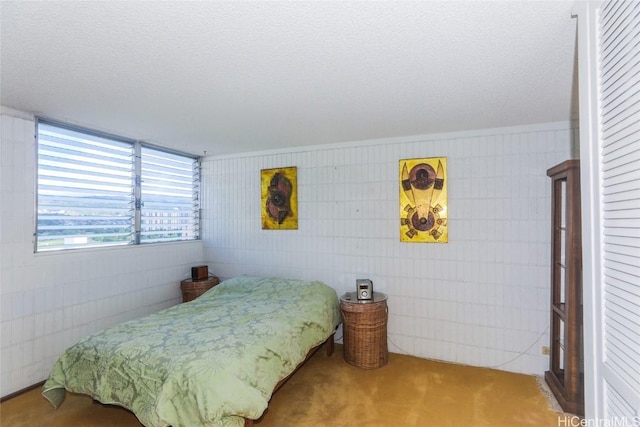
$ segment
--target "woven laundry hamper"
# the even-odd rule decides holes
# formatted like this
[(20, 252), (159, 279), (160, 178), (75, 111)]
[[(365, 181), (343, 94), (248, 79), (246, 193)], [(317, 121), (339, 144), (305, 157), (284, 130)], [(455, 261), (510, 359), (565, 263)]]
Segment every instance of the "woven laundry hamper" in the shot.
[(363, 302), (356, 299), (355, 292), (345, 294), (340, 301), (340, 306), (343, 322), (343, 345), (345, 361), (354, 366), (366, 369), (373, 369), (381, 367), (387, 364), (388, 360), (387, 333), (388, 309), (386, 295), (375, 292), (372, 302)]

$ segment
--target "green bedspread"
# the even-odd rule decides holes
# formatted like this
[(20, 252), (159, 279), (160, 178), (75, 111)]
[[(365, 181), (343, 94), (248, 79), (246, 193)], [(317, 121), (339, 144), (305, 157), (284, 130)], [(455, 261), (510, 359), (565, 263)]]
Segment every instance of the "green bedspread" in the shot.
[(89, 395), (103, 403), (120, 405), (132, 411), (146, 427), (243, 426), (243, 418), (258, 419), (266, 409), (275, 385), (294, 370), (311, 348), (323, 342), (335, 329), (341, 320), (336, 292), (324, 283), (270, 278), (258, 278), (241, 276), (223, 282), (193, 301), (175, 306), (152, 315), (126, 322), (90, 336), (68, 349), (55, 364), (41, 392), (56, 408), (63, 402), (65, 390)]

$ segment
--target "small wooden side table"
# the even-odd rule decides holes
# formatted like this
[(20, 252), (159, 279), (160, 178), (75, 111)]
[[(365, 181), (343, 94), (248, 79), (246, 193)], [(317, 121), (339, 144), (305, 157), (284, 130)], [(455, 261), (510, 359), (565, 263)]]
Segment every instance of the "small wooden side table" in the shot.
[(181, 281), (180, 285), (182, 293), (183, 302), (191, 301), (197, 298), (207, 291), (220, 283), (219, 277), (214, 276), (209, 276), (208, 278), (200, 280), (195, 280), (190, 278)]
[(340, 298), (340, 305), (343, 321), (343, 345), (345, 361), (354, 366), (366, 369), (373, 369), (381, 367), (387, 364), (388, 360), (387, 331), (388, 311), (386, 294), (374, 292), (372, 300), (366, 301), (358, 300), (355, 292), (348, 292)]

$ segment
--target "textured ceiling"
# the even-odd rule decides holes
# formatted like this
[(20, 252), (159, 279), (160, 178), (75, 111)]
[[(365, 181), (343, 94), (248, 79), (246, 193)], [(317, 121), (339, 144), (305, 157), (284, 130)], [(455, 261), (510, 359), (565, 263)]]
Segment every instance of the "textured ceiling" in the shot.
[(1, 104), (7, 107), (198, 154), (219, 154), (276, 148), (570, 120), (575, 106), (574, 68), (576, 23), (571, 17), (572, 1), (436, 1), (320, 2), (295, 1), (227, 2), (140, 1), (116, 2), (55, 2), (1, 1), (0, 6)]

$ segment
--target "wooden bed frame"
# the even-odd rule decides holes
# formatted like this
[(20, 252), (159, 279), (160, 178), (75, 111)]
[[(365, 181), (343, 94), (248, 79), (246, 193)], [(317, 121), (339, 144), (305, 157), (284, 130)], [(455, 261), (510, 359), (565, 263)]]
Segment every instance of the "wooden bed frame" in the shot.
[[(310, 349), (305, 358), (291, 373), (277, 383), (273, 390), (272, 395), (292, 376), (296, 373), (301, 366), (323, 345), (325, 345), (326, 356), (329, 357), (333, 355), (334, 351), (334, 342), (335, 330), (327, 339), (327, 340), (317, 346)], [(244, 427), (253, 427), (256, 420), (245, 418), (244, 421)]]

